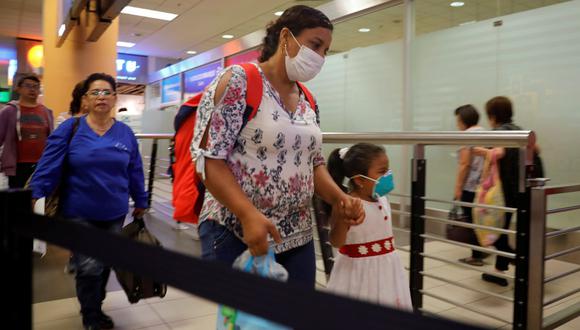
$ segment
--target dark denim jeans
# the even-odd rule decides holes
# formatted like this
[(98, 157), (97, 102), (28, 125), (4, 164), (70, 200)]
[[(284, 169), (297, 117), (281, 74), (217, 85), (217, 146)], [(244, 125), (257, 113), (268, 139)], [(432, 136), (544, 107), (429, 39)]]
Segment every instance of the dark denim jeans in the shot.
[[(208, 260), (214, 260), (222, 262), (228, 265), (232, 265), (236, 258), (246, 250), (247, 246), (232, 232), (215, 221), (208, 220), (201, 223), (198, 229), (202, 245), (202, 258)], [(276, 261), (284, 267), (288, 271), (289, 275), (288, 282), (303, 285), (314, 289), (316, 272), (315, 263), (314, 243), (312, 241), (304, 245), (276, 255)]]
[[(81, 306), (81, 311), (83, 319), (83, 325), (87, 326), (93, 324), (98, 324), (101, 312), (101, 307), (106, 295), (106, 286), (111, 271), (110, 267), (91, 257), (74, 252), (73, 257), (73, 261), (77, 267), (76, 276), (76, 286), (77, 296)], [(119, 218), (105, 221), (85, 220), (73, 219), (74, 222), (112, 232), (120, 232), (124, 222), (125, 216)]]

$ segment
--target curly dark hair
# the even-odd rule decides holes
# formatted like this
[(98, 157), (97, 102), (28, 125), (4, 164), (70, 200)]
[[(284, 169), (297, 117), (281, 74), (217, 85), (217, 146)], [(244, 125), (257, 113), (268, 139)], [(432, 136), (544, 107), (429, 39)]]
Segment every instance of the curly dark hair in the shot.
[(302, 5), (296, 5), (285, 10), (283, 14), (275, 21), (271, 22), (267, 27), (266, 36), (264, 36), (261, 54), (258, 60), (260, 62), (265, 62), (275, 54), (279, 43), (279, 38), (281, 30), (286, 27), (291, 31), (294, 36), (298, 36), (303, 30), (321, 27), (333, 31), (333, 25), (328, 17), (320, 11), (311, 7)]
[(87, 92), (84, 88), (84, 81), (79, 81), (75, 86), (72, 93), (72, 99), (70, 103), (69, 109), (69, 113), (74, 116), (75, 115), (81, 112), (81, 104), (83, 95)]

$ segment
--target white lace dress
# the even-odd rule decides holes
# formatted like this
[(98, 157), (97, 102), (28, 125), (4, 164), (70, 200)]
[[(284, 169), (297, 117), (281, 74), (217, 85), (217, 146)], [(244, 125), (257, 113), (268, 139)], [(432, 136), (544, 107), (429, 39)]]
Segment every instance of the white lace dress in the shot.
[(409, 284), (399, 257), (394, 247), (391, 212), (390, 205), (386, 197), (382, 197), (376, 202), (363, 201), (366, 216), (364, 222), (360, 225), (351, 227), (348, 232), (345, 244), (337, 254), (327, 289), (335, 293), (377, 304), (385, 305), (404, 310), (413, 310), (410, 295)]

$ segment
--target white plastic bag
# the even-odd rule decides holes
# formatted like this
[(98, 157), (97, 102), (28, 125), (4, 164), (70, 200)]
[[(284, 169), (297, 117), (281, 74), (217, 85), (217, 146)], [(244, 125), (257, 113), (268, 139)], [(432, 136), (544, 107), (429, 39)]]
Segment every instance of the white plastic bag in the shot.
[[(41, 257), (45, 257), (47, 250), (47, 242), (35, 239), (33, 241), (33, 252), (41, 255)], [(38, 199), (34, 206), (34, 213), (42, 215), (44, 215), (44, 212), (45, 198)]]
[[(239, 310), (222, 305), (219, 306), (216, 330), (291, 330), (291, 328), (285, 326)], [(247, 250), (234, 261), (233, 267), (249, 273), (257, 274), (261, 276), (285, 282), (288, 278), (288, 273), (284, 267), (276, 262), (273, 250), (270, 248), (267, 255), (255, 257)]]
[(9, 186), (8, 177), (2, 172), (0, 172), (0, 190), (4, 190), (9, 188)]

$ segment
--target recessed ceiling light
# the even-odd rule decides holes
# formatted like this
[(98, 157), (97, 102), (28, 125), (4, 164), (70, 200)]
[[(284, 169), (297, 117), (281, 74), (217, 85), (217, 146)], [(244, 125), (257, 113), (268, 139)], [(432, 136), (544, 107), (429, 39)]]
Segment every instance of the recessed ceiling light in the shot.
[(61, 24), (61, 26), (59, 28), (58, 32), (58, 36), (61, 37), (64, 33), (66, 29), (66, 25), (65, 24)]
[(198, 53), (195, 51), (190, 50), (190, 51), (185, 52), (190, 55), (194, 55)]
[(465, 3), (461, 1), (453, 1), (455, 2), (451, 2), (450, 5), (452, 7), (460, 7), (464, 6)]
[(233, 39), (234, 37), (235, 36), (228, 34), (224, 34), (226, 35), (222, 35), (222, 38), (227, 39)]
[(274, 13), (274, 15), (279, 16), (281, 16), (283, 13), (283, 11), (278, 11)]
[(369, 28), (361, 28), (359, 29), (358, 30), (358, 31), (364, 33), (369, 32), (372, 30)]
[(117, 41), (116, 45), (119, 47), (124, 47), (129, 48), (135, 46), (135, 43), (121, 41)]
[(168, 21), (171, 21), (179, 15), (176, 14), (141, 8), (131, 6), (127, 6), (122, 9), (121, 13), (125, 14), (138, 16), (151, 18)]

